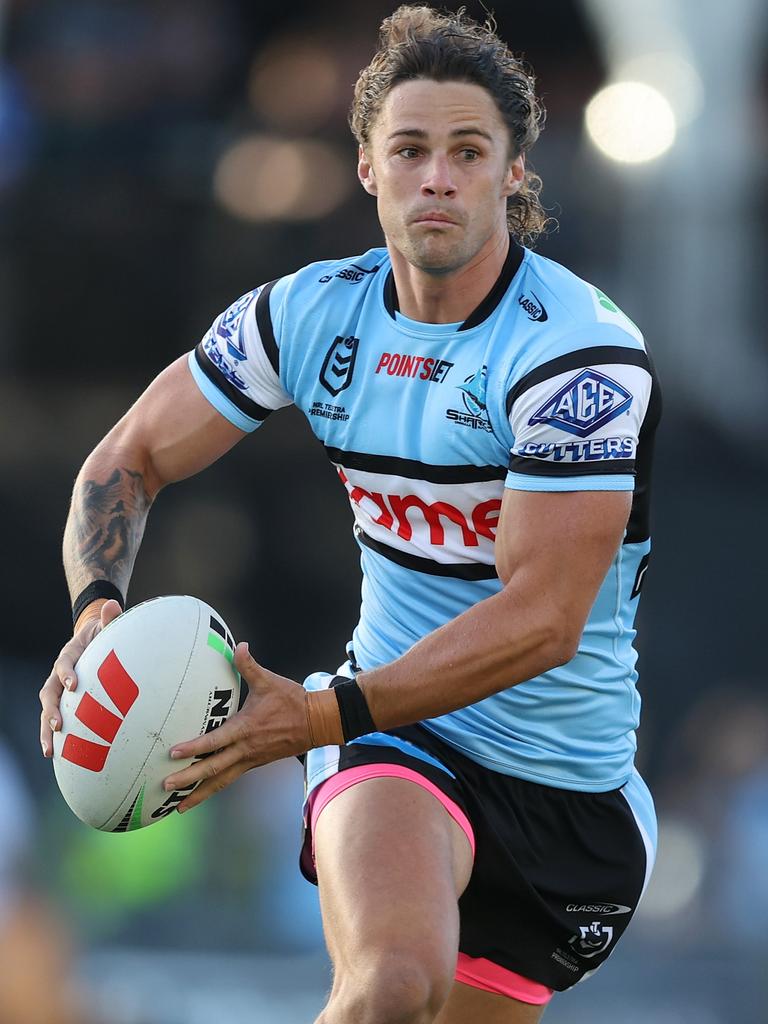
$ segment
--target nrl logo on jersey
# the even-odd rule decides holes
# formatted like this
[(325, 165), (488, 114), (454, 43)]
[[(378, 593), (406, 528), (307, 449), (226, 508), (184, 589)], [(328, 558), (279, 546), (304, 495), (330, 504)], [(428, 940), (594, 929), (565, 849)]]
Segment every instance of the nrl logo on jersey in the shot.
[(580, 437), (586, 437), (629, 409), (633, 395), (619, 383), (593, 369), (585, 369), (565, 384), (539, 408), (528, 421), (528, 425), (553, 424), (563, 430)]
[(350, 336), (345, 338), (337, 335), (325, 356), (319, 375), (320, 384), (334, 397), (349, 386), (352, 381), (359, 341), (358, 337)]

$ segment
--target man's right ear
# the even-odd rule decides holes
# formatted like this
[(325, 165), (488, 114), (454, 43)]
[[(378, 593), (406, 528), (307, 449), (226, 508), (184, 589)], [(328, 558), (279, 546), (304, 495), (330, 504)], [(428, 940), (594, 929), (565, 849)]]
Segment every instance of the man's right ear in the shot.
[(371, 162), (366, 155), (362, 146), (360, 146), (358, 156), (358, 177), (361, 184), (365, 191), (374, 196), (378, 195), (377, 188), (377, 184), (374, 171)]

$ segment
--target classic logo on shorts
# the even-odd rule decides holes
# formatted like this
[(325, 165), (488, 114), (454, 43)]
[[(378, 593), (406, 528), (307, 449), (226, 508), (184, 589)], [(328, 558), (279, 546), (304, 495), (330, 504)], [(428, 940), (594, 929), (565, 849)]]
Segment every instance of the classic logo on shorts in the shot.
[(352, 336), (346, 337), (336, 336), (326, 355), (321, 368), (319, 378), (321, 385), (334, 397), (351, 385), (359, 342), (359, 338)]
[(593, 369), (585, 369), (565, 384), (539, 408), (529, 420), (528, 425), (553, 424), (563, 430), (580, 437), (586, 437), (629, 409), (633, 396), (629, 391), (616, 381)]
[(565, 908), (568, 913), (580, 913), (610, 915), (632, 913), (632, 908), (628, 906), (605, 902), (605, 903), (582, 904), (570, 903)]
[(446, 413), (448, 419), (459, 425), (491, 432), (492, 428), (488, 416), (486, 405), (487, 377), (487, 366), (484, 365), (480, 370), (465, 379), (464, 383), (456, 386), (462, 392), (462, 399), (466, 412), (449, 408)]
[(613, 926), (603, 925), (598, 921), (594, 921), (589, 925), (579, 927), (579, 934), (572, 937), (569, 942), (574, 951), (583, 958), (591, 958), (602, 952), (608, 947), (613, 937)]

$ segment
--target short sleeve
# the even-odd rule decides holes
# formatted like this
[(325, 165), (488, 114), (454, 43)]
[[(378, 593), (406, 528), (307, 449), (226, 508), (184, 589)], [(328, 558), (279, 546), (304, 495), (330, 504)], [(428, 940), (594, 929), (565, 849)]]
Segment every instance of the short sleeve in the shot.
[(292, 398), (283, 388), (279, 378), (277, 352), (269, 309), (269, 295), (272, 287), (270, 283), (243, 295), (219, 316), (188, 359), (191, 372), (202, 393), (220, 413), (241, 430), (250, 432), (256, 429), (272, 411), (291, 404)]
[(514, 440), (510, 453), (506, 486), (514, 489), (540, 491), (605, 490), (633, 490), (636, 456), (640, 431), (647, 413), (652, 385), (652, 370), (646, 351), (631, 338), (632, 345), (603, 345), (575, 349), (538, 366), (513, 383), (507, 395), (507, 413)]

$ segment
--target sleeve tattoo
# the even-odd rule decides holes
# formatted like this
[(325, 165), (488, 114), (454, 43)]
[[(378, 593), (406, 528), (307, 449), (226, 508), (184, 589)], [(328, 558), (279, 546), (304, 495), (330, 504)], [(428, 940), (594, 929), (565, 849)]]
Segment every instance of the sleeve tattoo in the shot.
[(136, 555), (143, 535), (146, 518), (151, 502), (146, 493), (142, 474), (126, 468), (116, 468), (105, 482), (87, 478), (78, 486), (73, 497), (71, 517), (73, 547), (65, 545), (65, 563), (71, 559), (71, 581), (78, 587), (96, 578), (112, 581), (125, 595)]

